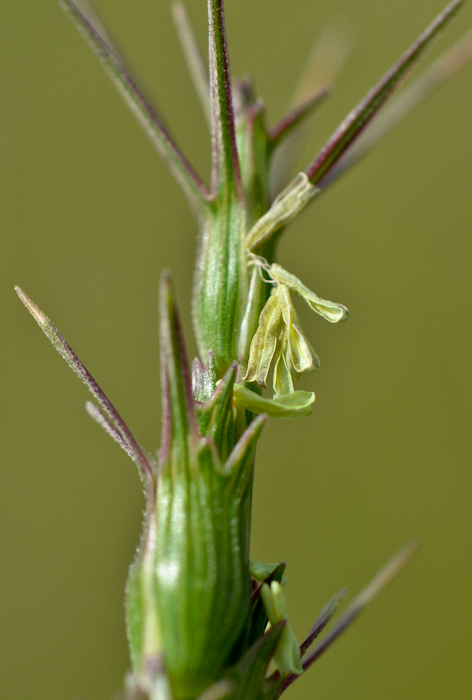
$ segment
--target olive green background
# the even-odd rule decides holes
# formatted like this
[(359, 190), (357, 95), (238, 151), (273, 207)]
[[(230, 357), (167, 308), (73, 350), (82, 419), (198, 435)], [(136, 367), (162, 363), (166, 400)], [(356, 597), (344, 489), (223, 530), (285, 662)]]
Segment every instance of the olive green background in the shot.
[[(471, 359), (472, 67), (468, 67), (402, 124), (378, 150), (315, 203), (285, 235), (278, 260), (322, 296), (347, 304), (352, 314), (347, 324), (332, 326), (301, 311), (304, 326), (323, 364), (304, 384), (318, 393), (313, 417), (297, 421), (271, 421), (259, 450), (254, 504), (253, 557), (265, 561), (287, 561), (289, 611), (296, 634), (302, 639), (327, 598), (346, 584), (352, 597), (397, 549), (414, 537), (423, 542), (420, 554), (353, 627), (287, 694), (288, 698), (335, 700), (465, 700), (472, 696)], [(134, 465), (84, 413), (87, 393), (46, 340), (12, 291), (17, 283), (47, 312), (109, 395), (145, 447), (158, 447), (160, 414), (156, 296), (160, 270), (172, 269), (189, 339), (189, 306), (196, 232), (182, 195), (85, 45), (53, 0), (37, 2), (2, 1), (0, 8), (1, 275), (0, 280), (2, 397), (1, 548), (1, 696), (13, 700), (110, 700), (128, 665), (123, 616), (123, 590), (128, 566), (138, 541), (143, 498)], [(272, 123), (280, 117), (317, 30), (335, 18), (348, 24), (358, 40), (330, 101), (318, 116), (298, 167), (304, 168), (344, 115), (442, 8), (441, 0), (330, 0), (227, 0), (227, 18), (233, 75), (253, 74)], [(149, 95), (154, 96), (186, 153), (203, 175), (208, 172), (209, 140), (174, 35), (168, 0), (96, 0)], [(467, 5), (427, 59), (426, 64), (472, 24), (472, 7)], [(187, 0), (201, 38), (205, 40), (205, 1)]]

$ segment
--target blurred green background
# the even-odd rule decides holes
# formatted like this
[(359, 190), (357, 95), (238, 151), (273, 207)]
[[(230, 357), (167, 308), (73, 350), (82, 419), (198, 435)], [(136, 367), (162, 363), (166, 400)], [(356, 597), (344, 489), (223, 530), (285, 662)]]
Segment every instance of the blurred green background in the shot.
[[(346, 304), (352, 313), (349, 322), (337, 328), (302, 313), (304, 326), (322, 361), (322, 369), (307, 382), (318, 393), (314, 416), (305, 420), (271, 422), (262, 440), (255, 487), (253, 556), (264, 561), (288, 560), (288, 606), (295, 631), (301, 639), (328, 598), (346, 584), (352, 597), (398, 548), (415, 536), (424, 544), (418, 556), (356, 624), (287, 694), (287, 700), (469, 699), (472, 685), (471, 358), (472, 331), (468, 307), (471, 288), (472, 70), (470, 65), (403, 123), (377, 151), (316, 202), (284, 236), (279, 261), (321, 295)], [(3, 460), (1, 488), (1, 636), (0, 671), (2, 695), (10, 700), (109, 700), (128, 666), (122, 604), (126, 573), (139, 537), (143, 500), (134, 465), (84, 413), (87, 393), (46, 340), (13, 293), (17, 283), (49, 314), (148, 449), (159, 446), (160, 420), (156, 297), (160, 269), (172, 269), (190, 338), (189, 305), (196, 231), (182, 195), (86, 46), (53, 0), (27, 3), (3, 0), (0, 10), (0, 106), (2, 266), (0, 278)], [(304, 168), (344, 115), (442, 8), (441, 0), (330, 0), (226, 0), (232, 74), (253, 74), (273, 124), (281, 115), (318, 29), (338, 18), (352, 28), (357, 41), (332, 98), (319, 115), (298, 166)], [(209, 139), (174, 35), (168, 0), (96, 0), (149, 96), (155, 97), (188, 157), (204, 175), (208, 172)], [(425, 65), (472, 24), (472, 7), (467, 5), (429, 55)], [(201, 40), (205, 41), (205, 1), (187, 0)]]

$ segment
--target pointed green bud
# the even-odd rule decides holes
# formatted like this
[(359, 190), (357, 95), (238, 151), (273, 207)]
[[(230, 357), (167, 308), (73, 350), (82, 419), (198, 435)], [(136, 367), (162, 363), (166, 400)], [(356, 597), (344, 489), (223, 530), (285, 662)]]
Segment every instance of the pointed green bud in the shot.
[(281, 284), (286, 286), (304, 299), (311, 309), (323, 317), (331, 323), (335, 323), (347, 320), (349, 313), (348, 309), (343, 305), (320, 298), (303, 284), (296, 276), (288, 272), (278, 264), (275, 263), (270, 266), (270, 274), (272, 278)]
[(251, 574), (253, 581), (253, 590), (251, 598), (251, 610), (247, 625), (239, 642), (235, 657), (236, 658), (240, 657), (243, 652), (251, 647), (264, 633), (268, 624), (268, 619), (261, 596), (261, 591), (263, 583), (268, 584), (275, 580), (284, 585), (286, 580), (283, 576), (285, 569), (285, 563), (266, 565), (254, 562), (251, 565)]
[(220, 195), (211, 206), (211, 211), (202, 222), (193, 298), (193, 319), (200, 357), (205, 358), (210, 350), (214, 355), (218, 378), (222, 377), (230, 365), (238, 357), (239, 331), (247, 300), (247, 266), (245, 240), (245, 215), (244, 208), (236, 197), (228, 194), (228, 196)]
[(246, 241), (247, 246), (251, 251), (267, 241), (282, 228), (294, 220), (297, 216), (314, 197), (320, 190), (309, 181), (306, 173), (300, 172), (286, 189), (281, 192), (274, 201), (268, 212), (257, 221), (248, 234)]
[[(234, 439), (230, 424), (234, 413), (231, 397), (237, 366), (231, 366), (223, 380), (217, 382), (215, 392), (198, 407), (193, 397), (185, 348), (169, 275), (164, 275), (161, 287), (160, 311), (162, 382), (164, 393), (163, 439), (157, 476), (156, 503), (148, 506), (147, 526), (140, 551), (130, 572), (127, 600), (128, 627), (134, 672), (139, 682), (153, 699), (155, 668), (164, 668), (170, 685), (172, 700), (189, 700), (197, 697), (218, 680), (231, 661), (234, 647), (238, 644), (248, 620), (251, 608), (251, 588), (249, 568), (249, 533), (251, 490), (255, 447), (265, 421), (264, 416), (254, 420), (231, 450)], [(195, 364), (194, 372), (201, 396), (212, 384), (211, 370)], [(207, 422), (201, 425), (202, 414)], [(199, 427), (206, 437), (199, 436)]]
[(250, 609), (249, 544), (247, 517), (248, 490), (252, 477), (254, 444), (246, 437), (244, 446), (239, 446), (239, 452), (223, 466), (211, 441), (204, 440), (197, 454), (193, 454), (187, 464), (179, 465), (163, 464), (158, 486), (156, 550), (154, 569), (154, 584), (165, 656), (164, 660), (169, 676), (174, 700), (186, 700), (196, 697), (217, 680), (230, 661), (233, 648), (246, 625)]
[[(287, 623), (277, 644), (274, 656), (275, 661), (279, 669), (282, 678), (288, 677), (291, 673), (298, 674), (304, 673), (301, 665), (299, 645), (293, 632)], [(269, 585), (264, 583), (261, 590), (262, 598), (269, 621), (273, 625), (283, 621), (287, 621), (287, 616), (285, 600), (282, 588), (279, 582), (274, 581)]]

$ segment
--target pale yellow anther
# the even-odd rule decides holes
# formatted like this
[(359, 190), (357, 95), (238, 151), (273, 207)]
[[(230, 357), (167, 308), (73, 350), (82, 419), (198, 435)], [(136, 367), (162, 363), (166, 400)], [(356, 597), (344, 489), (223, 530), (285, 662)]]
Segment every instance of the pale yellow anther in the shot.
[(244, 380), (250, 382), (256, 381), (261, 386), (267, 387), (268, 374), (273, 368), (273, 388), (275, 397), (285, 396), (294, 392), (293, 379), (302, 373), (316, 369), (319, 365), (319, 359), (302, 331), (299, 319), (292, 302), (289, 288), (284, 284), (277, 283), (260, 315), (258, 327), (251, 344), (247, 371)]
[(270, 273), (271, 277), (282, 285), (284, 285), (304, 299), (311, 309), (333, 324), (342, 321), (347, 320), (349, 313), (348, 309), (342, 305), (319, 297), (307, 287), (294, 275), (287, 271), (275, 262), (270, 268)]

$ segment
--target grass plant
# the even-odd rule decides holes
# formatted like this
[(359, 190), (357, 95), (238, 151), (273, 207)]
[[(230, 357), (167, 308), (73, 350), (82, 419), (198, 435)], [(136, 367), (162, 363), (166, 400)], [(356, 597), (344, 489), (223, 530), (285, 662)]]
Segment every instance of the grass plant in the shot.
[(189, 363), (170, 272), (163, 272), (160, 287), (160, 324), (163, 420), (161, 448), (157, 454), (144, 450), (106, 395), (49, 318), (17, 287), (18, 295), (63, 358), (89, 389), (95, 401), (86, 403), (89, 415), (121, 446), (138, 467), (146, 499), (143, 533), (138, 553), (130, 569), (126, 595), (127, 627), (132, 669), (125, 680), (125, 700), (275, 700), (322, 655), (414, 553), (412, 543), (395, 556), (331, 626), (327, 627), (343, 602), (345, 591), (337, 592), (320, 613), (304, 641), (299, 643), (290, 627), (284, 595), (284, 563), (264, 564), (250, 561), (251, 508), (256, 446), (267, 420), (308, 417), (312, 412), (316, 394), (295, 388), (298, 377), (319, 368), (320, 361), (300, 321), (294, 301), (301, 298), (312, 311), (333, 325), (348, 320), (348, 308), (312, 292), (312, 280), (300, 280), (276, 260), (277, 243), (292, 221), (385, 136), (404, 115), (472, 57), (472, 37), (469, 33), (393, 101), (394, 93), (465, 1), (453, 0), (347, 116), (306, 169), (287, 182), (298, 133), (306, 126), (307, 119), (327, 98), (331, 87), (306, 82), (298, 103), (278, 124), (268, 126), (263, 102), (256, 95), (250, 80), (231, 81), (223, 0), (208, 0), (209, 62), (204, 60), (183, 3), (172, 4), (175, 22), (195, 88), (211, 132), (212, 165), (209, 183), (199, 176), (175, 142), (162, 119), (138, 87), (102, 24), (88, 3), (62, 0), (61, 5), (90, 45), (183, 190), (199, 230), (191, 315), (199, 356)]

